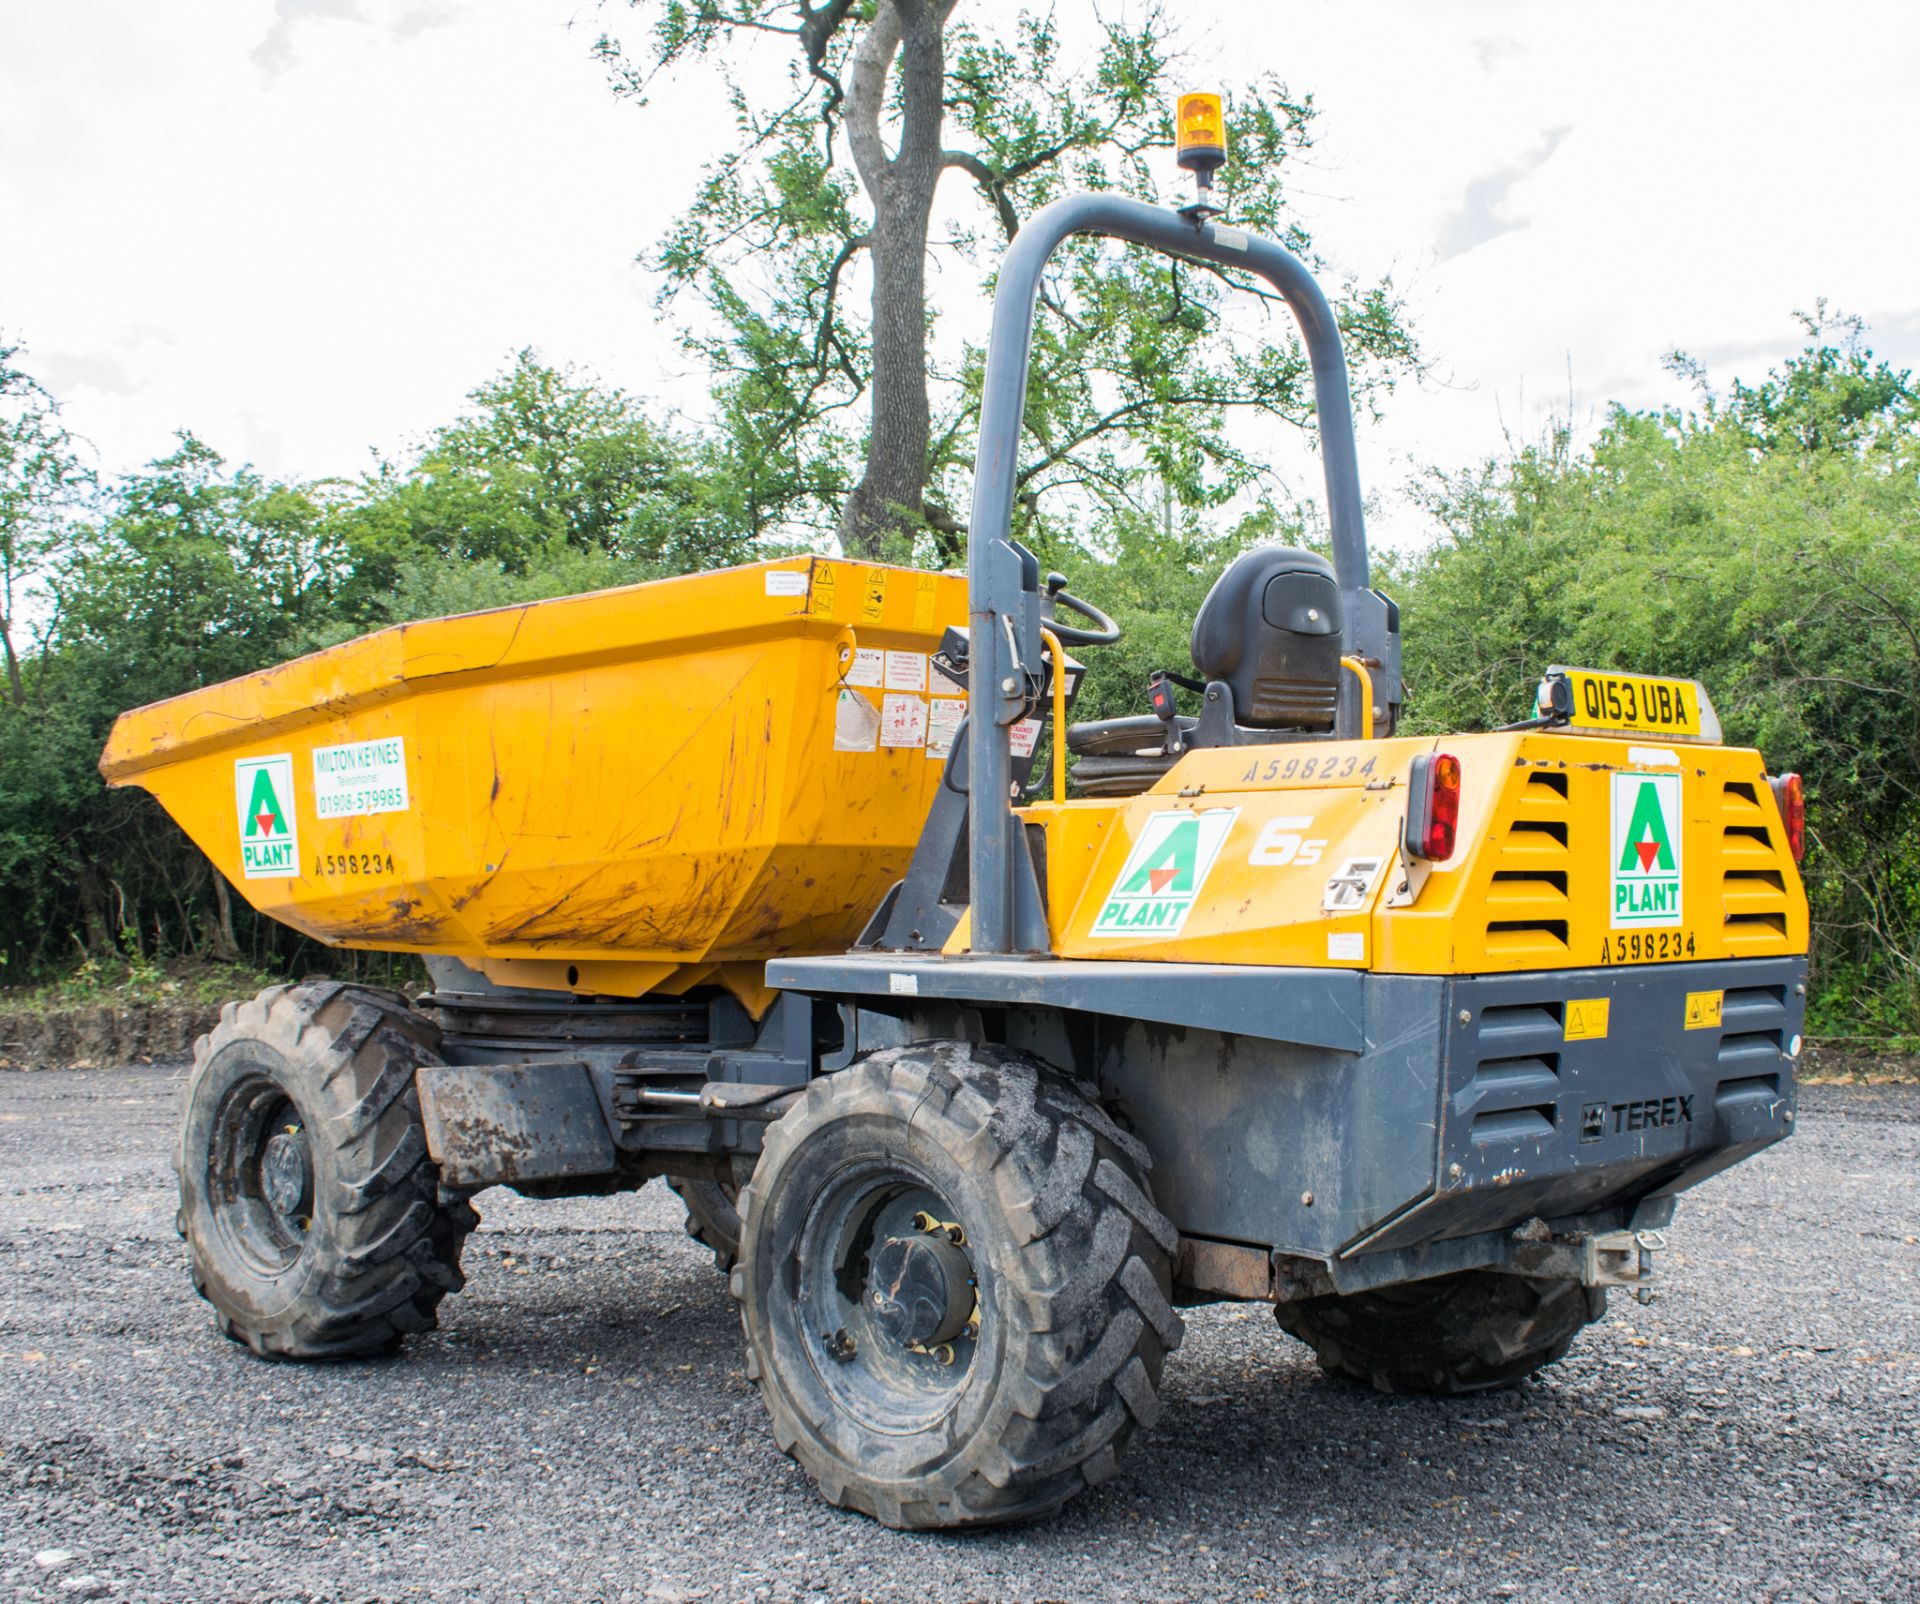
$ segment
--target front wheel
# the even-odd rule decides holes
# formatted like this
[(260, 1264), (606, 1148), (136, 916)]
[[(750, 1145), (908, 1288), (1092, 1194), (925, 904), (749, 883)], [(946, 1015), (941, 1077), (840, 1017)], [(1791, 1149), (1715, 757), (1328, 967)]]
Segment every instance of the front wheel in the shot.
[(1162, 1362), (1183, 1334), (1169, 1297), (1175, 1231), (1150, 1200), (1146, 1151), (1073, 1085), (1020, 1054), (994, 1046), (941, 1042), (880, 1052), (812, 1084), (798, 1104), (769, 1128), (754, 1177), (740, 1195), (741, 1259), (730, 1280), (748, 1338), (749, 1368), (770, 1411), (776, 1441), (810, 1473), (828, 1499), (898, 1528), (926, 1530), (1040, 1517), (1111, 1474), (1132, 1435), (1155, 1420)]
[(443, 1197), (425, 1139), (414, 1079), (418, 1067), (438, 1062), (436, 1031), (398, 994), (351, 984), (316, 982), (271, 988), (246, 1004), (228, 1004), (216, 1029), (197, 1044), (177, 1155), (181, 1231), (189, 1247), (194, 1287), (213, 1305), (220, 1330), (265, 1357), (308, 1360), (355, 1357), (390, 1351), (406, 1334), (432, 1330), (441, 1298), (462, 1286), (459, 1253), (478, 1216), (463, 1199)]
[(1384, 1392), (1442, 1396), (1468, 1394), (1510, 1385), (1562, 1358), (1581, 1329), (1605, 1315), (1606, 1291), (1562, 1280), (1545, 1280), (1481, 1270), (1459, 1273), (1363, 1293), (1321, 1296), (1275, 1306), (1281, 1328), (1312, 1347), (1323, 1372)]

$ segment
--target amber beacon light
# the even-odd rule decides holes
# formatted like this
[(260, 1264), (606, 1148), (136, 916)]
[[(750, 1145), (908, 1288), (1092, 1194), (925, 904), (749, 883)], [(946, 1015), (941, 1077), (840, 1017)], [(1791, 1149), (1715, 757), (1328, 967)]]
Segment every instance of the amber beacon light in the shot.
[(1211, 187), (1212, 175), (1226, 160), (1224, 117), (1222, 96), (1212, 93), (1192, 93), (1179, 97), (1176, 118), (1176, 154), (1179, 165), (1195, 173), (1200, 188), (1204, 191)]

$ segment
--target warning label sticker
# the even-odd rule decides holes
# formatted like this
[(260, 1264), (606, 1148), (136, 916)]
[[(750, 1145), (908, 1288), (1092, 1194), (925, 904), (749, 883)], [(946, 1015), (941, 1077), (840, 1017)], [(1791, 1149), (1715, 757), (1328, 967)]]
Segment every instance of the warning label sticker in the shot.
[(826, 615), (832, 613), (836, 604), (838, 576), (834, 565), (826, 560), (815, 558), (811, 572), (808, 611), (815, 615)]
[(888, 650), (885, 654), (885, 687), (890, 690), (925, 692), (928, 687), (929, 657), (925, 654), (910, 651)]
[(927, 702), (919, 696), (905, 693), (887, 693), (884, 698), (880, 712), (880, 739), (883, 746), (895, 748), (915, 748), (924, 746), (927, 734)]
[(927, 754), (929, 758), (945, 758), (950, 754), (960, 725), (965, 715), (966, 705), (964, 699), (936, 696), (929, 703), (929, 716), (927, 736)]
[(1238, 813), (1239, 809), (1215, 809), (1197, 813), (1181, 810), (1150, 814), (1093, 925), (1091, 935), (1114, 937), (1151, 937), (1176, 935), (1183, 926), (1218, 857)]
[(882, 686), (884, 653), (879, 648), (857, 648), (844, 676), (844, 684), (877, 689)]
[(833, 750), (840, 752), (870, 753), (876, 751), (880, 725), (880, 714), (871, 702), (857, 691), (843, 688), (839, 692), (836, 710)]
[(1689, 1030), (1719, 1028), (1723, 1022), (1724, 989), (1690, 992), (1686, 995), (1684, 1029)]
[(913, 618), (913, 626), (916, 632), (928, 632), (932, 627), (936, 618), (939, 576), (931, 573), (922, 573), (917, 578)]
[(319, 818), (326, 819), (407, 811), (409, 800), (404, 742), (398, 737), (316, 748), (313, 753), (315, 810)]
[(291, 755), (285, 754), (259, 758), (239, 759), (235, 761), (235, 785), (244, 879), (297, 877), (298, 851)]
[(1569, 1042), (1583, 1040), (1605, 1039), (1609, 1033), (1610, 998), (1570, 999), (1566, 1004), (1564, 1039)]

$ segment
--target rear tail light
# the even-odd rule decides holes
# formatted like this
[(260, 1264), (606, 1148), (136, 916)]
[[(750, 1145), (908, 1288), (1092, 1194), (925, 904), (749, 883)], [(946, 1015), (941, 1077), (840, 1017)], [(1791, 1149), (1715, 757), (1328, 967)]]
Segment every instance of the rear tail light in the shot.
[(1441, 863), (1454, 855), (1460, 801), (1461, 765), (1459, 759), (1451, 754), (1437, 753), (1414, 757), (1411, 768), (1408, 807), (1403, 833), (1403, 849), (1408, 856)]
[(1796, 863), (1803, 861), (1805, 846), (1805, 814), (1802, 778), (1796, 773), (1789, 773), (1769, 780), (1781, 816), (1789, 847)]

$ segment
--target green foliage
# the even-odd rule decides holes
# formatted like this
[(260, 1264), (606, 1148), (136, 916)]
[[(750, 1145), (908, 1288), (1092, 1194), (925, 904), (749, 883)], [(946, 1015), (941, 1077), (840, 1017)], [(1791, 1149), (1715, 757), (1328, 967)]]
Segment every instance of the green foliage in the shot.
[(1695, 412), (1615, 413), (1588, 454), (1574, 455), (1564, 435), (1433, 487), (1429, 504), (1446, 535), (1399, 574), (1410, 714), (1418, 730), (1479, 728), (1525, 715), (1538, 673), (1551, 661), (1683, 675), (1707, 684), (1732, 742), (1760, 746), (1773, 772), (1802, 772), (1808, 797), (1810, 851), (1805, 869), (1816, 916), (1814, 1024), (1825, 1035), (1868, 1034), (1920, 1026), (1920, 548), (1920, 396), (1910, 376), (1874, 362), (1850, 324), (1839, 344), (1818, 343), (1758, 385), (1705, 396)]
[(374, 620), (388, 614), (386, 599), (406, 573), (439, 558), (519, 576), (541, 568), (565, 568), (570, 558), (589, 553), (651, 572), (682, 572), (742, 561), (755, 532), (749, 508), (722, 453), (709, 442), (683, 439), (651, 420), (633, 397), (539, 362), (531, 351), (521, 351), (507, 372), (471, 393), (472, 411), (435, 432), (408, 464), (386, 466), (337, 509), (331, 521), (352, 576), (341, 604), (347, 615)]
[[(713, 372), (721, 426), (767, 525), (820, 534), (834, 528), (868, 445), (862, 422), (875, 380), (870, 332), (847, 308), (848, 289), (885, 222), (844, 151), (860, 129), (845, 86), (876, 7), (766, 0), (700, 4), (630, 0), (650, 29), (633, 51), (606, 37), (598, 46), (620, 92), (643, 101), (656, 76), (703, 55), (722, 61), (736, 133), (650, 258), (666, 277), (662, 303), (685, 321), (687, 345)], [(1290, 317), (1275, 304), (1257, 330), (1226, 337), (1222, 317), (1236, 293), (1254, 290), (1246, 276), (1081, 238), (1062, 246), (1041, 303), (1033, 350), (1016, 518), (1021, 538), (1094, 544), (1168, 494), (1185, 508), (1216, 510), (1237, 496), (1285, 499), (1268, 466), (1237, 449), (1229, 420), (1258, 413), (1311, 428), (1312, 397), (1307, 364)], [(1085, 60), (1068, 47), (1053, 10), (962, 8), (946, 26), (942, 201), (967, 202), (933, 245), (960, 274), (968, 301), (985, 305), (1000, 256), (1022, 220), (1049, 201), (1088, 188), (1183, 205), (1191, 196), (1172, 158), (1178, 39), (1157, 5), (1115, 17), (1094, 12), (1096, 45)], [(943, 344), (931, 334), (924, 508), (902, 510), (902, 535), (882, 548), (889, 559), (953, 566), (960, 561), (985, 354), (977, 344)], [(1313, 243), (1285, 211), (1286, 190), (1311, 140), (1313, 104), (1270, 75), (1242, 83), (1228, 99), (1228, 159), (1215, 193), (1234, 221), (1276, 235), (1311, 262)], [(1363, 405), (1418, 363), (1393, 283), (1344, 286), (1335, 301)], [(787, 93), (764, 103), (745, 92), (727, 57), (770, 34), (793, 40)]]
[(176, 960), (163, 962), (132, 949), (130, 942), (128, 952), (84, 957), (56, 977), (40, 983), (0, 990), (0, 1015), (36, 1016), (50, 1009), (179, 1004), (209, 1006), (249, 995), (285, 977), (273, 971), (249, 965)]
[(28, 616), (36, 611), (43, 614), (57, 603), (45, 590), (49, 562), (59, 543), (62, 520), (88, 488), (92, 478), (49, 393), (22, 366), (23, 348), (0, 341), (0, 655), (5, 671), (4, 695), (16, 710), (25, 704), (25, 686), (21, 659), (45, 634)]
[(111, 485), (94, 485), (45, 397), (6, 351), (0, 363), (0, 577), (19, 612), (6, 615), (23, 650), (0, 702), (0, 961), (15, 985), (78, 953), (96, 965), (152, 963), (169, 953), (278, 966), (364, 960), (331, 957), (223, 892), (208, 863), (143, 792), (105, 790), (95, 767), (115, 716), (127, 709), (246, 673), (386, 623), (586, 591), (739, 560), (752, 549), (751, 524), (709, 441), (686, 439), (652, 422), (631, 397), (521, 354), (505, 373), (474, 391), (469, 412), (430, 435), (417, 453), (354, 484), (285, 485), (228, 465), (212, 447), (184, 432), (168, 455)]

